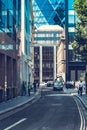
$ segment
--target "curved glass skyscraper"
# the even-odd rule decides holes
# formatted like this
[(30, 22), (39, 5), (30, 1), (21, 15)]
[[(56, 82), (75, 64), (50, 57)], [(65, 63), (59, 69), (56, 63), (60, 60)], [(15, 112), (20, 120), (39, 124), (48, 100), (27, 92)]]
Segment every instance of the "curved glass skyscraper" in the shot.
[(44, 24), (55, 25), (59, 25), (63, 27), (65, 22), (65, 7), (64, 0), (43, 0), (45, 1), (37, 0), (33, 0), (33, 4), (34, 18), (34, 22), (35, 28), (37, 28), (42, 25)]

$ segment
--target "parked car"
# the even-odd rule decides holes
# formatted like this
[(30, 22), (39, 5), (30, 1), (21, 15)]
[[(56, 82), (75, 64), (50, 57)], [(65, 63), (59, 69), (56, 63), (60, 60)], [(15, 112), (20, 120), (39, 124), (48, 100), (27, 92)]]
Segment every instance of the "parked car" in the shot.
[(63, 83), (59, 81), (55, 81), (57, 82), (54, 82), (53, 90), (56, 91), (62, 91), (63, 89)]
[(70, 89), (74, 88), (74, 83), (70, 81), (68, 81), (65, 83), (65, 87), (68, 89), (69, 87)]
[(54, 82), (52, 81), (48, 81), (47, 83), (47, 87), (53, 87)]
[(47, 83), (45, 82), (41, 82), (40, 85), (40, 87), (46, 87), (47, 85)]

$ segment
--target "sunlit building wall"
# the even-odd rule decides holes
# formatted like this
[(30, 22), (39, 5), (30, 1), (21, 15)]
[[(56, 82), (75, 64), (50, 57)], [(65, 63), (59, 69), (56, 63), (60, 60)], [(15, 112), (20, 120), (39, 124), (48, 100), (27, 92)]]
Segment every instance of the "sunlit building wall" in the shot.
[(32, 6), (32, 1), (28, 0), (27, 1), (25, 0), (21, 0), (21, 69), (20, 73), (21, 71), (20, 75), (21, 81), (22, 81), (26, 82), (27, 88), (26, 87), (28, 93), (28, 82), (31, 83), (32, 83), (32, 50), (31, 52), (32, 46), (32, 21), (33, 23), (32, 19), (33, 21), (32, 17), (33, 18), (32, 14), (33, 16), (32, 12), (33, 14), (31, 7), (32, 9), (31, 4)]
[(57, 78), (62, 77), (63, 80), (66, 81), (66, 51), (65, 38), (65, 30), (64, 28), (59, 42), (59, 43), (57, 47)]

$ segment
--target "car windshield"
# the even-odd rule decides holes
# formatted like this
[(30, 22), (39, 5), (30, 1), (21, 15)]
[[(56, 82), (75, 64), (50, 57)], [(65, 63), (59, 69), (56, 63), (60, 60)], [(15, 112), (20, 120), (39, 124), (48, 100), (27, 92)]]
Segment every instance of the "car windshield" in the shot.
[(54, 85), (57, 86), (61, 86), (63, 84), (60, 82), (55, 82)]

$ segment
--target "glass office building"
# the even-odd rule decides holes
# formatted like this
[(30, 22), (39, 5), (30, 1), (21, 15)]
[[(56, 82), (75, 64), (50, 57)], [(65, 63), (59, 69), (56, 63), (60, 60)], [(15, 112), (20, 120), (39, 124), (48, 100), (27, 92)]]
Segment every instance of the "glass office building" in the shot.
[(51, 25), (55, 25), (57, 24), (63, 27), (65, 23), (65, 12), (64, 14), (65, 7), (64, 0), (43, 0), (45, 1), (37, 0), (33, 0), (33, 4), (34, 18), (34, 22), (35, 28), (37, 28), (42, 25), (47, 24)]
[(32, 7), (32, 0), (0, 0), (0, 62), (1, 60), (0, 69), (0, 102), (4, 101), (2, 100), (7, 100), (12, 98), (21, 94), (21, 85), (22, 81), (25, 81), (27, 85), (32, 79), (32, 57), (31, 59), (32, 53), (31, 49), (32, 39), (32, 32), (33, 24), (32, 20), (33, 16)]
[(77, 20), (76, 14), (74, 8), (73, 9), (74, 0), (68, 1), (70, 0), (66, 0), (65, 6), (66, 6), (65, 10), (66, 14), (65, 12), (66, 16), (65, 14), (66, 22), (65, 26), (66, 30), (66, 62), (67, 66), (66, 64), (67, 68), (66, 66), (67, 78), (66, 76), (67, 80), (71, 81), (69, 80), (78, 81), (80, 79), (81, 73), (85, 71), (85, 67), (86, 63), (85, 60), (83, 63), (80, 58), (81, 57), (76, 57), (72, 47), (71, 44), (72, 40), (73, 41), (75, 33), (76, 22)]
[(0, 87), (1, 85), (0, 94), (0, 102), (4, 100), (7, 100), (16, 96), (17, 96), (17, 65), (17, 58), (18, 50), (19, 38), (17, 37), (18, 29), (18, 28), (20, 24), (21, 19), (20, 18), (21, 1), (19, 0), (10, 0), (12, 1), (6, 0), (0, 0), (0, 62), (1, 60), (0, 69)]
[(14, 32), (14, 30), (17, 31), (14, 29), (18, 29), (17, 28), (20, 23), (19, 24), (20, 14), (20, 7), (21, 1), (19, 0), (20, 1), (16, 0), (10, 0), (12, 1), (6, 0), (0, 0), (0, 31), (9, 32)]

